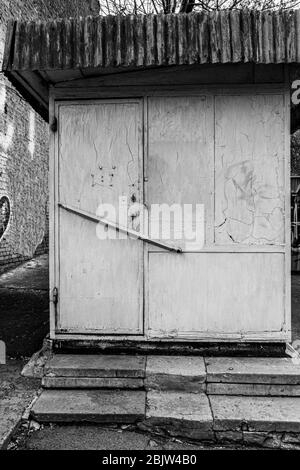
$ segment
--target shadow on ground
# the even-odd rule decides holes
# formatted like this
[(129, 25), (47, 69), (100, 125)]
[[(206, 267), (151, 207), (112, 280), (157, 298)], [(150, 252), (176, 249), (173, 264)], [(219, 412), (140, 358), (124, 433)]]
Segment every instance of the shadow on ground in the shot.
[(41, 348), (43, 340), (49, 330), (49, 324), (48, 259), (48, 255), (42, 255), (0, 276), (0, 339), (6, 343), (6, 353), (8, 357), (18, 358), (23, 357), (28, 357)]

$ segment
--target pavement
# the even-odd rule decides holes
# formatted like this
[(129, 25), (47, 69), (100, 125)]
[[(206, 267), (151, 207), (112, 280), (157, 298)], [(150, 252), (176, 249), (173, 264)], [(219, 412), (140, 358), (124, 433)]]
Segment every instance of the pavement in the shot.
[(10, 437), (17, 429), (25, 409), (30, 404), (40, 385), (40, 381), (26, 378), (21, 376), (21, 372), (29, 357), (42, 347), (44, 337), (48, 332), (48, 255), (41, 255), (0, 276), (0, 340), (4, 341), (6, 346), (6, 365), (0, 364), (0, 448), (6, 447)]
[(38, 427), (36, 422), (31, 429), (23, 427), (15, 436), (10, 443), (8, 448), (11, 450), (127, 450), (131, 451), (136, 450), (199, 450), (209, 448), (204, 446), (186, 442), (176, 439), (168, 439), (160, 437), (152, 436), (131, 430), (129, 426), (74, 425), (51, 425)]
[(0, 365), (0, 448), (6, 448), (11, 436), (19, 428), (24, 411), (32, 401), (40, 386), (40, 381), (35, 379), (29, 379), (21, 376), (21, 372), (27, 360), (19, 360), (9, 359), (5, 365)]

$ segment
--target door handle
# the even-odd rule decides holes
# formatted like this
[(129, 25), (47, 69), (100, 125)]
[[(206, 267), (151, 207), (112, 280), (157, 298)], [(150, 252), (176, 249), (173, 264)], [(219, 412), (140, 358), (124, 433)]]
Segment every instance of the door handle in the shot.
[(173, 246), (166, 243), (160, 242), (162, 241), (153, 240), (148, 237), (133, 230), (123, 227), (104, 218), (98, 216), (86, 211), (62, 203), (58, 203), (58, 206), (67, 211), (75, 214), (87, 219), (88, 220), (96, 222), (100, 222), (102, 224), (115, 229), (115, 230), (126, 234), (148, 243), (165, 249), (171, 251), (178, 253), (182, 253), (182, 249), (179, 247)]

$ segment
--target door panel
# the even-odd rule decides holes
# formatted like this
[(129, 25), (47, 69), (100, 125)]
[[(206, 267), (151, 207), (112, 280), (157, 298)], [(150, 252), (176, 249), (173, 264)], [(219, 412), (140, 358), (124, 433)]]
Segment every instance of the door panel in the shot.
[[(148, 99), (148, 162), (147, 169), (149, 180), (147, 187), (147, 198), (149, 207), (153, 204), (166, 204), (170, 206), (174, 204), (193, 204), (192, 218), (195, 222), (195, 204), (203, 204), (205, 215), (205, 230), (204, 239), (206, 244), (210, 244), (213, 239), (213, 212), (214, 190), (214, 160), (213, 156), (214, 144), (213, 98), (209, 96), (194, 96), (190, 97), (157, 97)], [(182, 236), (179, 240), (183, 249), (191, 245), (182, 232)]]
[(250, 245), (279, 244), (284, 243), (284, 206), (285, 202), (284, 181), (284, 131), (285, 133), (283, 95), (248, 95), (244, 96), (217, 96), (215, 105), (216, 111), (216, 149), (215, 160), (216, 182), (215, 211), (215, 242), (220, 245), (237, 243)]
[(183, 254), (163, 253), (156, 249), (148, 250), (148, 336), (154, 338), (264, 338), (281, 337), (289, 327), (288, 311), (285, 304), (286, 288), (285, 270), (286, 256), (279, 244), (284, 245), (285, 163), (285, 123), (284, 96), (279, 94), (254, 94), (235, 96), (229, 94), (201, 97), (157, 97), (149, 99), (148, 122), (148, 169), (149, 179), (147, 192), (149, 204), (203, 203), (205, 207), (205, 243), (202, 249), (190, 250), (185, 239), (181, 239)]
[[(99, 239), (96, 232), (97, 224), (60, 208), (59, 215), (60, 284), (59, 289), (60, 300), (59, 329), (77, 332), (98, 332), (104, 334), (141, 334), (143, 330), (143, 244), (140, 240), (126, 239)], [(73, 104), (60, 105), (59, 112), (60, 133), (59, 150), (59, 184), (60, 202), (64, 205), (83, 210), (95, 215), (99, 204), (112, 204), (117, 215), (120, 197), (129, 199), (133, 196), (138, 203), (143, 200), (142, 138), (141, 105), (136, 101), (122, 102), (110, 101), (91, 104)], [(107, 235), (117, 236), (114, 229), (108, 229)], [(105, 217), (114, 221), (111, 213), (104, 213)]]
[(278, 332), (283, 328), (284, 296), (284, 254), (280, 253), (185, 253), (181, 256), (175, 256), (165, 253), (151, 253), (149, 261), (149, 335), (153, 337), (161, 337), (174, 336), (195, 338), (199, 336), (207, 336), (236, 335), (245, 336), (265, 332)]

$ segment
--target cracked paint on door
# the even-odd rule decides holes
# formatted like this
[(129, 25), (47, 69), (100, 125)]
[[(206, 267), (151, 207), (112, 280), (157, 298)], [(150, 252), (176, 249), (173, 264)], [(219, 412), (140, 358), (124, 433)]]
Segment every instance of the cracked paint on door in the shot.
[(215, 180), (215, 243), (220, 244), (229, 244), (236, 243), (249, 245), (262, 244), (284, 244), (284, 114), (283, 97), (279, 95), (255, 95), (253, 96), (217, 96), (215, 102), (216, 121)]

